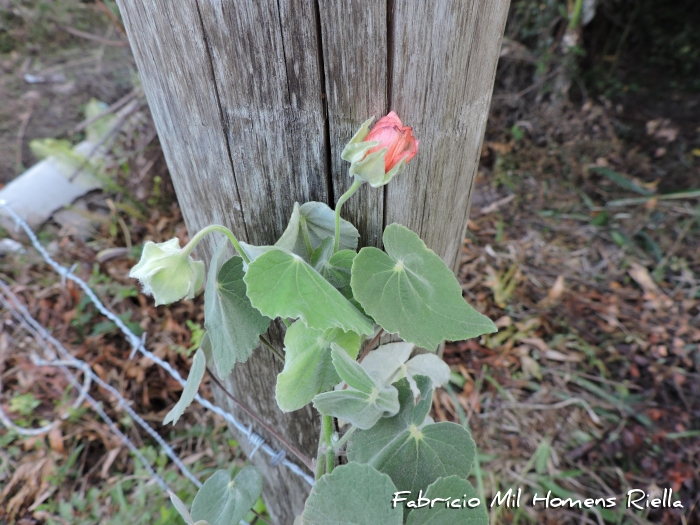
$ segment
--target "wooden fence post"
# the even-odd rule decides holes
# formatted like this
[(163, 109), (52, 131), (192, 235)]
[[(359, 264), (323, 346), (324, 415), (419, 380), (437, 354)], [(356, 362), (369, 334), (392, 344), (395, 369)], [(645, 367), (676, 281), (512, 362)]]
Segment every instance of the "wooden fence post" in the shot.
[[(283, 231), (295, 201), (319, 200), (332, 205), (351, 183), (339, 152), (362, 122), (370, 116), (380, 117), (393, 108), (421, 140), (419, 154), (404, 173), (382, 190), (364, 186), (344, 209), (344, 216), (359, 225), (362, 245), (380, 245), (383, 226), (398, 221), (419, 233), (429, 247), (455, 268), (466, 226), (475, 171), (478, 163), (509, 0), (117, 0), (188, 229), (193, 232), (210, 223), (225, 224), (248, 243), (271, 244)], [(281, 368), (269, 352), (259, 349), (245, 365), (237, 365), (226, 387), (308, 455), (313, 457), (318, 437), (318, 421), (309, 408), (286, 415), (276, 408), (273, 384)], [(290, 524), (301, 511), (309, 487), (283, 467), (273, 467), (259, 454), (251, 460), (263, 471), (267, 506), (276, 524)], [(197, 255), (208, 261), (215, 243), (211, 240), (198, 246)], [(216, 400), (247, 421), (218, 391)], [(281, 329), (273, 327), (275, 342), (281, 344)], [(255, 429), (278, 448), (271, 435)]]

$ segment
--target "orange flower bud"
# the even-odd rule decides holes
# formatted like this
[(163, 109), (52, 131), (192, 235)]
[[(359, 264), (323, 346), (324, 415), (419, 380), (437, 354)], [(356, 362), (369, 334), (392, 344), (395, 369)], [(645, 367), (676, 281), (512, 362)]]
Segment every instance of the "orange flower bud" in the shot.
[(419, 142), (413, 135), (411, 127), (403, 125), (397, 114), (393, 111), (380, 119), (371, 131), (369, 129), (372, 119), (365, 121), (342, 152), (341, 158), (351, 163), (349, 174), (357, 179), (368, 183), (375, 188), (385, 185), (395, 176), (399, 174), (404, 170), (407, 163), (417, 154)]
[(365, 138), (364, 142), (377, 141), (381, 144), (369, 150), (367, 155), (385, 148), (387, 149), (384, 160), (385, 164), (385, 172), (388, 172), (404, 158), (407, 164), (417, 153), (419, 142), (413, 135), (411, 126), (404, 126), (396, 113), (392, 111), (388, 114), (380, 119)]

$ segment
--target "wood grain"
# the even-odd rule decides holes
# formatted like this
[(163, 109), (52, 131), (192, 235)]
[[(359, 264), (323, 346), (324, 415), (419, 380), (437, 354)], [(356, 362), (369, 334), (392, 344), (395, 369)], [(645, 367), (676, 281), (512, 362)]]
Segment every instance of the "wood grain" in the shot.
[[(362, 244), (380, 246), (382, 226), (397, 221), (417, 231), (429, 246), (454, 267), (458, 258), (467, 218), (509, 0), (379, 0), (371, 2), (353, 0), (117, 0), (189, 232), (214, 222), (229, 226), (240, 239), (259, 244), (272, 244), (283, 231), (295, 201), (320, 200), (332, 206), (351, 182), (339, 153), (363, 120), (371, 116), (381, 117), (393, 108), (421, 140), (419, 154), (402, 175), (383, 189), (362, 188), (346, 205), (342, 215), (358, 224)], [(274, 402), (274, 383), (280, 366), (268, 351), (259, 348), (245, 365), (237, 365), (226, 386), (309, 456), (314, 454), (319, 424), (310, 409), (283, 415)], [(291, 524), (302, 508), (308, 491), (301, 480), (282, 467), (271, 467), (267, 458), (258, 454), (252, 459), (265, 476), (265, 497), (273, 520), (277, 525)], [(198, 246), (197, 254), (208, 262), (217, 239), (211, 239)], [(283, 329), (275, 324), (270, 335), (280, 346)], [(219, 391), (216, 401), (225, 406), (227, 402)]]
[[(364, 2), (348, 0), (321, 0), (319, 4), (323, 49), (328, 118), (333, 195), (336, 201), (349, 187), (353, 181), (348, 175), (349, 164), (340, 158), (342, 150), (363, 122), (372, 116), (379, 118), (388, 112), (387, 87), (387, 0)], [(343, 208), (343, 217), (356, 225), (361, 233), (363, 246), (380, 246), (384, 211), (384, 190), (364, 185)]]
[(455, 270), (466, 228), (474, 180), (478, 165), (498, 59), (498, 54), (507, 16), (509, 1), (487, 0), (465, 2), (458, 0), (418, 0), (410, 2), (396, 2), (393, 14), (393, 49), (396, 57), (392, 62), (392, 106), (406, 123), (414, 127), (420, 140), (419, 152), (406, 173), (387, 186), (385, 224), (398, 222), (412, 229)]
[[(283, 231), (295, 201), (328, 200), (329, 188), (325, 155), (323, 106), (316, 38), (316, 15), (313, 2), (253, 1), (218, 1), (120, 0), (119, 5), (188, 229), (192, 233), (211, 223), (225, 224), (241, 239), (256, 244), (272, 244)], [(237, 366), (225, 383), (228, 389), (309, 456), (315, 456), (319, 423), (309, 408), (288, 415), (277, 409), (273, 387), (281, 367), (266, 348), (259, 348), (244, 366)], [(251, 461), (263, 471), (267, 507), (276, 523), (290, 523), (301, 512), (310, 488), (283, 466), (271, 467), (268, 458), (259, 453)], [(197, 247), (197, 254), (208, 262), (218, 238), (211, 237)], [(217, 402), (229, 409), (244, 422), (251, 423), (221, 393), (215, 390)], [(282, 348), (283, 333), (278, 327), (270, 334), (274, 344)], [(260, 429), (255, 429), (277, 448), (282, 446)], [(250, 453), (252, 448), (240, 439), (244, 451)]]

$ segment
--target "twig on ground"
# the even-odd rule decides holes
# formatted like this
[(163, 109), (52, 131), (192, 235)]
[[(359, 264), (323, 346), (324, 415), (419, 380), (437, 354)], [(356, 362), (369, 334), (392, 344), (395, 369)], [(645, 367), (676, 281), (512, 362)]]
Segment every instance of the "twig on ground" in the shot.
[(104, 2), (104, 0), (97, 0), (96, 3), (97, 6), (100, 11), (104, 12), (117, 29), (122, 35), (126, 35), (125, 29), (123, 25), (119, 19)]
[(18, 130), (17, 141), (17, 168), (22, 170), (23, 160), (23, 142), (27, 127), (35, 108), (36, 102), (42, 97), (35, 91), (31, 91), (26, 93), (23, 98), (29, 99), (29, 109), (22, 115), (22, 119)]
[(60, 25), (59, 28), (68, 33), (78, 37), (100, 43), (105, 45), (117, 47), (129, 47), (129, 42), (121, 40), (108, 40), (100, 36), (89, 33), (75, 29), (69, 26), (64, 26)]

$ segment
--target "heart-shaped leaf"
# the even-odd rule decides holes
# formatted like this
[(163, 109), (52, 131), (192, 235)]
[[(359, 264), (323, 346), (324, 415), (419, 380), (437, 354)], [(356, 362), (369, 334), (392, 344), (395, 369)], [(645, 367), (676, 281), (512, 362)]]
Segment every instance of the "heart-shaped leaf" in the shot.
[(204, 520), (213, 525), (238, 525), (256, 502), (262, 491), (262, 477), (255, 467), (244, 467), (232, 480), (227, 470), (218, 470), (209, 478), (199, 490), (192, 504), (191, 515), (194, 520)]
[(309, 328), (302, 322), (297, 321), (285, 333), (285, 362), (283, 371), (277, 376), (276, 399), (279, 407), (287, 412), (299, 409), (311, 402), (314, 396), (331, 388), (341, 381), (333, 365), (331, 355), (331, 343), (336, 343), (353, 359), (357, 356), (360, 345), (360, 337), (354, 332), (344, 332), (337, 328), (322, 331)]
[(339, 328), (346, 332), (352, 331), (366, 336), (373, 332), (373, 324), (362, 314), (337, 290), (310, 266), (297, 255), (278, 249), (274, 249), (259, 256), (256, 260), (251, 262), (244, 278), (248, 288), (248, 296), (253, 306), (269, 317), (301, 318), (308, 327), (320, 330)]
[[(275, 246), (299, 255), (307, 261), (309, 261), (314, 250), (318, 249), (323, 239), (335, 236), (335, 215), (333, 210), (324, 203), (311, 201), (301, 205), (296, 202), (291, 217), (287, 227)], [(341, 219), (340, 232), (340, 249), (356, 250), (359, 234), (356, 228), (348, 221)]]
[(259, 343), (259, 336), (267, 331), (270, 320), (253, 307), (247, 295), (244, 279), (243, 260), (237, 255), (223, 262), (226, 241), (222, 241), (214, 254), (209, 271), (205, 292), (205, 326), (210, 338), (214, 360), (219, 376), (223, 378), (229, 375), (236, 361), (245, 362)]
[(417, 493), (422, 488), (441, 477), (456, 475), (466, 479), (471, 469), (475, 453), (475, 444), (469, 433), (462, 427), (454, 423), (444, 422), (424, 425), (432, 401), (432, 390), (429, 378), (418, 375), (414, 377), (421, 393), (420, 399), (416, 403), (408, 382), (405, 378), (396, 383), (399, 394), (400, 412), (393, 417), (381, 419), (372, 429), (355, 432), (350, 439), (347, 449), (348, 460), (369, 464), (390, 476), (397, 487)]
[(362, 362), (361, 366), (373, 377), (379, 379), (382, 384), (389, 385), (403, 377), (407, 378), (415, 396), (421, 395), (413, 376), (422, 375), (430, 377), (433, 387), (441, 386), (448, 382), (450, 375), (450, 367), (435, 354), (420, 354), (408, 359), (414, 348), (413, 343), (397, 342), (382, 345), (368, 354)]
[[(254, 260), (262, 254), (276, 248), (273, 246), (257, 246), (248, 244), (242, 241), (239, 241), (239, 244), (250, 262)], [(247, 265), (244, 261), (243, 269), (247, 272)]]
[(394, 494), (397, 490), (389, 477), (368, 465), (362, 465), (352, 462), (338, 467), (330, 474), (322, 476), (315, 485), (308, 498), (300, 521), (302, 525), (402, 525), (402, 511), (401, 507), (392, 508), (391, 502)]
[(318, 270), (321, 275), (335, 287), (340, 290), (347, 288), (349, 293), (352, 294), (350, 287), (352, 263), (357, 253), (351, 250), (341, 250), (332, 255), (327, 261), (323, 261)]
[(208, 333), (205, 333), (199, 349), (195, 353), (190, 371), (183, 391), (179, 400), (173, 408), (166, 416), (163, 423), (165, 425), (171, 422), (175, 424), (196, 396), (200, 384), (205, 372), (207, 361), (206, 354), (211, 355), (211, 347)]
[[(426, 489), (423, 498), (431, 501), (437, 498), (449, 498), (449, 503), (458, 500), (462, 508), (448, 508), (446, 504), (438, 502), (433, 506), (429, 505), (411, 510), (405, 525), (488, 525), (489, 521), (485, 504), (482, 500), (477, 504), (478, 494), (470, 482), (458, 476), (450, 476), (436, 480)], [(462, 502), (471, 502), (477, 506), (472, 507), (471, 505), (463, 506)]]
[(396, 414), (399, 409), (398, 392), (393, 386), (385, 386), (377, 384), (372, 377), (367, 374), (361, 366), (336, 344), (332, 343), (332, 349), (331, 353), (333, 364), (339, 376), (350, 388), (319, 394), (313, 398), (314, 407), (321, 413), (325, 415), (331, 415), (348, 421), (357, 428), (364, 429), (372, 428), (382, 417), (388, 417)]
[(329, 266), (330, 259), (334, 254), (334, 237), (327, 237), (321, 241), (321, 244), (313, 252), (310, 259), (310, 265), (319, 273), (323, 276), (322, 270)]
[[(174, 492), (168, 491), (169, 496), (173, 505), (182, 518), (183, 518), (188, 525), (197, 525), (191, 516), (186, 506), (179, 498)], [(205, 522), (200, 522), (200, 525), (210, 525)]]
[(374, 247), (364, 247), (353, 261), (351, 284), (354, 296), (368, 314), (388, 332), (397, 333), (405, 340), (427, 349), (435, 349), (441, 341), (466, 339), (498, 330), (492, 321), (472, 308), (463, 298), (461, 288), (453, 273), (435, 253), (427, 247), (417, 235), (407, 228), (398, 224), (393, 224), (384, 229), (383, 240), (386, 253)]

